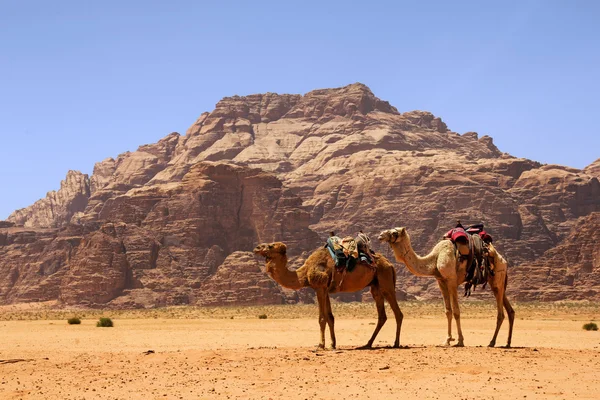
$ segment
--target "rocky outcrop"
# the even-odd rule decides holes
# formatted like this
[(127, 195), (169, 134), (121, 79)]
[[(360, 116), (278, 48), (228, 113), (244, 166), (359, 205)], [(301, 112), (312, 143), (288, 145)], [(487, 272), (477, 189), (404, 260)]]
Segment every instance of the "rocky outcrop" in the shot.
[[(118, 307), (144, 307), (177, 304), (255, 304), (312, 301), (311, 291), (285, 292), (266, 277), (248, 253), (258, 242), (281, 240), (289, 246), (291, 268), (296, 268), (333, 230), (342, 236), (362, 230), (374, 236), (384, 228), (408, 226), (416, 251), (426, 253), (458, 218), (465, 223), (484, 222), (498, 247), (511, 263), (509, 294), (525, 299), (600, 299), (600, 295), (578, 279), (583, 275), (592, 282), (597, 271), (593, 243), (584, 237), (595, 237), (600, 209), (599, 160), (582, 170), (520, 159), (501, 152), (490, 137), (473, 132), (455, 133), (438, 117), (426, 111), (400, 112), (359, 83), (340, 88), (316, 90), (303, 95), (280, 95), (272, 93), (224, 98), (211, 113), (203, 113), (182, 137), (175, 132), (157, 142), (97, 163), (90, 178), (71, 171), (58, 192), (14, 214), (0, 228), (0, 276), (9, 277), (0, 282), (0, 298), (3, 303), (59, 299), (66, 304)], [(440, 298), (435, 280), (414, 277), (404, 267), (398, 267), (399, 298)], [(567, 259), (580, 260), (573, 279), (548, 281), (548, 268)], [(340, 301), (368, 299), (368, 293), (340, 295)], [(375, 249), (394, 259), (389, 249), (374, 242)]]
[(51, 228), (64, 226), (70, 222), (72, 217), (86, 208), (90, 192), (90, 188), (88, 176), (77, 171), (69, 171), (65, 179), (61, 183), (59, 190), (48, 192), (45, 198), (38, 201), (29, 207), (15, 211), (9, 216), (8, 221), (27, 227)]
[[(223, 297), (216, 296), (215, 274), (239, 277), (238, 289), (260, 276), (260, 282), (254, 282), (261, 290), (243, 290), (247, 296), (228, 297), (227, 304), (246, 303), (260, 294), (269, 302), (297, 301), (302, 297), (286, 295), (275, 283), (264, 284), (269, 278), (262, 273), (246, 274), (247, 254), (235, 250), (250, 251), (259, 240), (272, 241), (281, 238), (294, 246), (289, 255), (298, 257), (303, 246), (316, 247), (319, 242), (316, 234), (308, 228), (310, 214), (302, 207), (300, 199), (284, 188), (277, 178), (260, 170), (228, 164), (207, 162), (194, 165), (179, 183), (157, 187), (142, 187), (107, 201), (101, 211), (102, 222), (75, 224), (62, 229), (32, 230), (12, 227), (0, 229), (0, 275), (10, 277), (0, 287), (0, 299), (6, 303), (28, 301), (58, 300), (67, 305), (130, 307), (188, 304), (212, 304)], [(237, 287), (233, 281), (228, 287)], [(230, 275), (229, 269), (238, 271)]]
[(584, 169), (583, 171), (589, 175), (596, 177), (600, 180), (600, 158), (585, 168)]
[(600, 229), (600, 212), (595, 212), (577, 220), (566, 238), (555, 247), (549, 250), (541, 258), (529, 262), (525, 262), (517, 267), (523, 279), (512, 282), (514, 296), (520, 300), (535, 300), (550, 301), (566, 299), (587, 300), (600, 298)]
[(261, 270), (259, 260), (250, 252), (233, 252), (228, 256), (211, 277), (207, 279), (203, 286), (203, 295), (197, 304), (209, 306), (222, 305), (251, 305), (274, 304), (284, 304), (287, 300), (282, 290), (278, 284), (268, 277), (265, 272)]

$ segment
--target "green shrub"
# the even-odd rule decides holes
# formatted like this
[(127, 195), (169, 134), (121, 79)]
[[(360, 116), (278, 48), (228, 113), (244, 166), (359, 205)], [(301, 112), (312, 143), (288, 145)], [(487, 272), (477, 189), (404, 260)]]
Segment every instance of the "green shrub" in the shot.
[(267, 319), (267, 315), (265, 314), (261, 314), (257, 316), (259, 317), (257, 318), (262, 319)]
[(80, 324), (81, 324), (81, 320), (77, 317), (72, 317), (74, 318), (69, 318), (67, 321), (69, 325)]
[(583, 329), (589, 331), (598, 331), (598, 325), (595, 323), (591, 322), (583, 325)]
[(109, 318), (100, 318), (96, 325), (98, 327), (113, 327), (113, 323), (111, 319)]

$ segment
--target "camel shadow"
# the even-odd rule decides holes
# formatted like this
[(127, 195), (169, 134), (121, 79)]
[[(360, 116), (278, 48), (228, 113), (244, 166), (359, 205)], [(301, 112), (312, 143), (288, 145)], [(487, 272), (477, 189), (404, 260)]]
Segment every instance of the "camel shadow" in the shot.
[(503, 350), (525, 350), (540, 351), (536, 348), (521, 346), (496, 346), (492, 348)]
[(311, 353), (315, 353), (318, 357), (327, 353), (341, 353), (349, 351), (363, 351), (386, 350), (401, 350), (416, 349), (425, 348), (425, 346), (404, 346), (394, 347), (389, 345), (387, 346), (378, 346), (368, 347), (364, 346), (354, 347), (345, 347), (333, 349), (329, 348), (325, 349), (319, 348), (310, 350)]
[(362, 346), (351, 348), (346, 349), (344, 350), (351, 351), (361, 351), (382, 350), (403, 350), (420, 348), (424, 348), (424, 346), (407, 346), (409, 345), (396, 347), (388, 345), (389, 346), (376, 346), (370, 347)]
[[(492, 347), (484, 345), (477, 345), (475, 346), (462, 346), (465, 348), (469, 347), (472, 348), (486, 348), (490, 349), (507, 350), (527, 350), (540, 351), (536, 348), (520, 346), (494, 346)], [(460, 348), (460, 346), (435, 345), (434, 347), (441, 348), (449, 349), (450, 348)]]

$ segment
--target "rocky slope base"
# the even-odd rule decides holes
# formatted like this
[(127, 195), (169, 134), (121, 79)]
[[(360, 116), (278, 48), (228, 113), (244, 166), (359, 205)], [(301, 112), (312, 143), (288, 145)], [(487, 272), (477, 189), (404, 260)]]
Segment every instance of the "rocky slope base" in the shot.
[[(588, 299), (600, 300), (600, 258), (597, 233), (600, 227), (599, 160), (582, 170), (512, 157), (496, 148), (491, 138), (470, 131), (462, 135), (451, 131), (441, 119), (422, 111), (400, 112), (359, 83), (341, 88), (312, 91), (303, 96), (268, 94), (224, 98), (211, 113), (203, 113), (183, 137), (175, 132), (154, 144), (97, 163), (91, 177), (71, 170), (59, 189), (28, 208), (16, 211), (0, 227), (0, 303), (57, 300), (66, 305), (141, 307), (180, 304), (257, 304), (312, 301), (311, 291), (290, 292), (282, 289), (263, 273), (261, 263), (249, 252), (259, 242), (280, 240), (287, 244), (295, 268), (334, 230), (341, 235), (354, 234), (361, 229), (374, 237), (383, 228), (407, 226), (417, 252), (426, 253), (458, 218), (465, 223), (484, 222), (501, 250), (510, 261), (509, 296), (529, 300)], [(435, 280), (413, 277), (402, 265), (398, 267), (399, 298), (440, 297)], [(340, 300), (370, 299), (367, 293), (343, 295)], [(373, 247), (393, 259), (390, 250), (375, 242)]]

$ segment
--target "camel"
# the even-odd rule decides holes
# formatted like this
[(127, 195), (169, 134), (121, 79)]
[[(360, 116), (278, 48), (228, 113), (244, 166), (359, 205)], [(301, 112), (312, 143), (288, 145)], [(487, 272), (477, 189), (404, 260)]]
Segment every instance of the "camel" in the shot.
[[(443, 297), (448, 325), (448, 335), (444, 344), (448, 346), (452, 340), (452, 316), (455, 319), (458, 333), (458, 343), (454, 346), (461, 347), (465, 345), (460, 323), (460, 311), (458, 301), (458, 286), (465, 282), (467, 261), (459, 261), (457, 250), (451, 240), (443, 240), (434, 246), (433, 250), (427, 255), (423, 257), (416, 254), (411, 246), (410, 237), (405, 227), (384, 230), (379, 236), (379, 240), (388, 243), (393, 250), (396, 260), (405, 264), (410, 271), (417, 276), (430, 276), (436, 278)], [(496, 299), (497, 307), (497, 318), (496, 329), (492, 339), (489, 344), (489, 348), (495, 346), (498, 333), (505, 317), (503, 307), (506, 308), (509, 320), (509, 333), (506, 347), (510, 347), (515, 313), (506, 295), (507, 279), (507, 262), (495, 249), (490, 242), (489, 247), (489, 254), (490, 260), (494, 267), (494, 276), (488, 277), (488, 282)]]
[(396, 321), (395, 348), (400, 347), (400, 333), (403, 315), (397, 302), (395, 290), (396, 274), (394, 267), (382, 254), (374, 254), (376, 270), (362, 263), (357, 263), (352, 272), (341, 273), (336, 270), (334, 262), (327, 249), (322, 248), (313, 252), (299, 269), (292, 271), (287, 268), (287, 246), (279, 241), (271, 244), (261, 243), (254, 249), (254, 253), (266, 257), (266, 273), (282, 286), (289, 289), (298, 290), (305, 287), (312, 287), (316, 292), (319, 310), (320, 338), (318, 348), (325, 349), (325, 329), (327, 323), (330, 332), (332, 349), (336, 349), (336, 339), (334, 329), (334, 319), (329, 294), (339, 292), (356, 292), (368, 286), (375, 301), (378, 314), (378, 321), (374, 331), (367, 344), (361, 347), (366, 349), (371, 348), (376, 337), (387, 319), (384, 304), (384, 299), (388, 301), (394, 313)]

